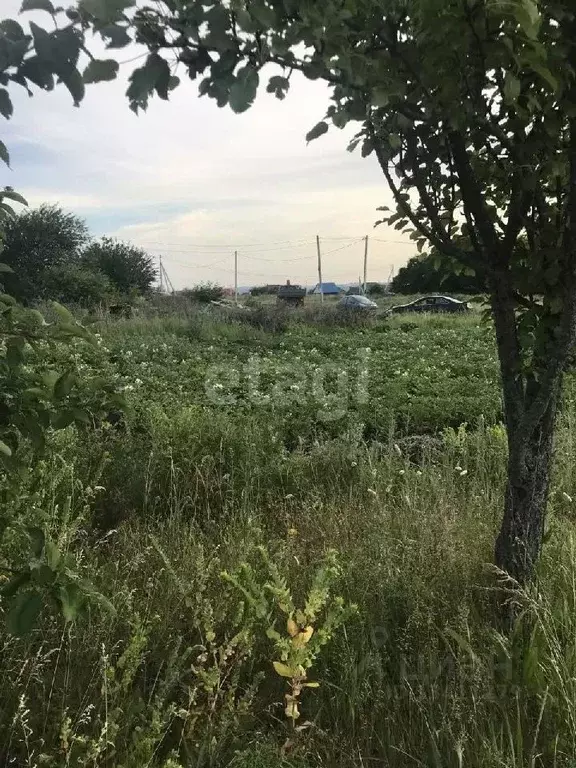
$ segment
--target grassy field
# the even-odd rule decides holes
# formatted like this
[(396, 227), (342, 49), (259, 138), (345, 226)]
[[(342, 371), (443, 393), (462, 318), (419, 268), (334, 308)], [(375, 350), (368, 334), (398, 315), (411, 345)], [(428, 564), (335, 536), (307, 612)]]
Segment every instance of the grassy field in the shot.
[[(501, 511), (506, 454), (492, 329), (476, 313), (463, 317), (405, 317), (346, 326), (324, 310), (279, 317), (266, 307), (256, 319), (236, 321), (213, 312), (192, 311), (99, 324), (100, 346), (88, 352), (79, 343), (76, 363), (85, 376), (102, 375), (123, 387), (127, 402), (126, 416), (81, 433), (71, 428), (55, 435), (46, 457), (23, 478), (21, 492), (9, 500), (13, 513), (42, 520), (80, 573), (89, 579), (112, 605), (94, 605), (75, 623), (66, 625), (46, 608), (39, 628), (23, 640), (1, 634), (0, 766), (200, 768), (438, 767), (447, 768), (573, 768), (576, 751), (576, 574), (574, 545), (576, 433), (572, 381), (568, 385), (562, 413), (546, 550), (535, 590), (519, 595), (488, 566)], [(320, 685), (301, 692), (301, 717), (293, 723), (285, 714), (288, 685), (272, 666), (292, 644), (286, 609), (293, 602), (313, 625), (307, 679)], [(499, 633), (493, 605), (503, 589), (522, 604), (523, 617), (513, 635)]]

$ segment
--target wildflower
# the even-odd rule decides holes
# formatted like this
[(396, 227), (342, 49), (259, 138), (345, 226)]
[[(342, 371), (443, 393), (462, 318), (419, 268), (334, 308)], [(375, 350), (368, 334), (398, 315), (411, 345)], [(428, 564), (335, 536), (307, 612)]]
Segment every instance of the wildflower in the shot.
[(298, 532), (296, 528), (292, 528), (288, 529), (288, 534), (289, 536), (294, 537), (298, 535)]

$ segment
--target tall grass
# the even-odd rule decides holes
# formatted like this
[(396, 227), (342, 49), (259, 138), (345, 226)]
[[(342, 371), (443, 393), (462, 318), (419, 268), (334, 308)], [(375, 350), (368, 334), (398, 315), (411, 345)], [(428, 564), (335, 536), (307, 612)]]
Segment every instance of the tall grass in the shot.
[[(0, 634), (0, 766), (215, 768), (411, 767), (570, 768), (576, 749), (576, 541), (574, 534), (576, 440), (573, 407), (568, 403), (562, 418), (545, 554), (535, 588), (521, 594), (488, 565), (500, 517), (507, 445), (502, 427), (482, 425), (409, 440), (390, 432), (388, 440), (368, 445), (354, 429), (333, 439), (288, 450), (275, 435), (274, 424), (251, 413), (231, 419), (180, 403), (169, 413), (150, 404), (145, 422), (133, 418), (125, 431), (109, 427), (91, 435), (59, 434), (51, 451), (23, 482), (18, 508), (40, 517), (73, 557), (77, 569), (111, 600), (113, 612), (93, 604), (79, 622), (66, 626), (46, 609), (40, 627), (24, 640)], [(303, 594), (327, 550), (338, 550), (341, 570), (336, 592), (358, 610), (324, 648), (313, 674), (321, 688), (303, 693), (303, 729), (289, 728), (283, 714), (283, 688), (272, 667), (273, 657), (265, 623), (247, 624), (244, 598), (221, 576), (248, 562), (259, 579), (260, 547), (264, 547), (294, 595)], [(190, 333), (189, 321), (165, 320), (119, 322), (105, 334)], [(521, 617), (513, 634), (499, 632), (494, 605), (503, 594), (519, 602)]]

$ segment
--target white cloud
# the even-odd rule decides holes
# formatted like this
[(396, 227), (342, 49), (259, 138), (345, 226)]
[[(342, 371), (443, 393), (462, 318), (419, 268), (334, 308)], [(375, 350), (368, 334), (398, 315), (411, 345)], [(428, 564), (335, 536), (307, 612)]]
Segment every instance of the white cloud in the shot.
[[(168, 103), (155, 99), (145, 114), (137, 117), (129, 110), (123, 92), (132, 63), (121, 67), (122, 81), (88, 87), (86, 98), (80, 109), (73, 108), (69, 94), (63, 88), (28, 99), (24, 94), (15, 94), (15, 118), (9, 123), (5, 141), (13, 152), (13, 172), (4, 180), (29, 197), (32, 203), (57, 202), (86, 216), (96, 232), (114, 234), (165, 252), (167, 267), (176, 286), (211, 277), (230, 283), (230, 273), (191, 268), (183, 264), (206, 264), (206, 254), (215, 251), (224, 259), (230, 244), (271, 243), (287, 240), (312, 242), (317, 232), (325, 238), (371, 234), (379, 205), (390, 204), (390, 194), (376, 162), (345, 151), (350, 134), (335, 130), (307, 147), (304, 134), (324, 115), (329, 91), (321, 84), (297, 77), (288, 98), (281, 103), (263, 91), (254, 107), (240, 117), (204, 98), (198, 100), (194, 83), (184, 81)], [(386, 279), (392, 265), (400, 266), (413, 252), (412, 246), (373, 242), (370, 268), (374, 279)], [(326, 257), (325, 279), (354, 280), (358, 275), (363, 249), (350, 248)], [(261, 258), (300, 258), (311, 252), (311, 261), (294, 262), (301, 274), (294, 277), (313, 280), (315, 245), (286, 251), (268, 251)], [(277, 280), (291, 263), (254, 261), (253, 277), (241, 283)], [(396, 231), (382, 229), (375, 232), (376, 237), (398, 241)], [(1, 0), (8, 13), (19, 5), (19, 0)], [(224, 247), (187, 249), (189, 243)], [(126, 51), (120, 51), (120, 58), (130, 58)]]

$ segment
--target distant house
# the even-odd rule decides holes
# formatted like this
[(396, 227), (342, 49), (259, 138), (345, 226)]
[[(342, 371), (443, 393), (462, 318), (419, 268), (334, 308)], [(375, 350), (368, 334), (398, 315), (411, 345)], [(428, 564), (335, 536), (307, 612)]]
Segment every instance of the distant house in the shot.
[(311, 291), (312, 294), (322, 294), (326, 296), (330, 296), (339, 295), (344, 292), (343, 289), (338, 286), (332, 282), (324, 282), (321, 284), (317, 284)]

